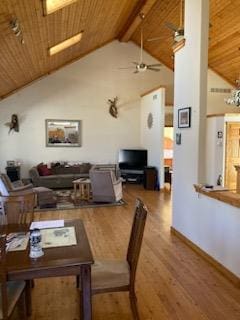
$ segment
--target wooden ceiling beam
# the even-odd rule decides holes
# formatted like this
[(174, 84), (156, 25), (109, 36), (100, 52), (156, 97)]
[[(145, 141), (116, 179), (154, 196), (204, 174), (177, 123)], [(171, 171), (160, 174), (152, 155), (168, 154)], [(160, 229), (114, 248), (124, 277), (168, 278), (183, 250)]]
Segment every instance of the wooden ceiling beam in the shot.
[(124, 42), (128, 42), (131, 38), (131, 37), (142, 22), (142, 20), (140, 16), (139, 17), (139, 13), (144, 13), (145, 18), (151, 10), (158, 0), (146, 0), (144, 1), (140, 0), (133, 11), (128, 21), (124, 27), (120, 32), (118, 37), (119, 41)]

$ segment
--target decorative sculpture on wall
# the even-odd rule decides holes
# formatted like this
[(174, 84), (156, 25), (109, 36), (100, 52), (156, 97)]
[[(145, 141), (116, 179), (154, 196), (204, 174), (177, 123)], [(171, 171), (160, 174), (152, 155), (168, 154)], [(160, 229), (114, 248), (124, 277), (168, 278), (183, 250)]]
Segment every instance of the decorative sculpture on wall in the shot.
[(19, 128), (18, 117), (16, 114), (12, 114), (11, 118), (11, 122), (7, 122), (5, 125), (9, 127), (9, 134), (13, 129), (15, 132), (19, 132)]
[(153, 114), (151, 112), (148, 114), (147, 121), (147, 125), (150, 130), (153, 126)]
[(118, 116), (118, 110), (116, 105), (118, 100), (118, 99), (117, 95), (113, 100), (109, 99), (108, 98), (108, 102), (110, 105), (109, 112), (113, 118), (114, 117), (117, 118)]

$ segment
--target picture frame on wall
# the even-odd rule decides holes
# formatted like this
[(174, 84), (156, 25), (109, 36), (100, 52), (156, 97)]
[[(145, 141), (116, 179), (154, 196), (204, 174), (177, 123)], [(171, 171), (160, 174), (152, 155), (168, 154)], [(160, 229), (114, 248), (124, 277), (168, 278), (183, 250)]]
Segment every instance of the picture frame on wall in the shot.
[(45, 120), (46, 130), (46, 146), (49, 147), (80, 147), (81, 145), (81, 120), (63, 120), (51, 119), (47, 119)]
[(178, 109), (178, 128), (190, 128), (191, 126), (191, 107), (188, 107), (184, 108)]

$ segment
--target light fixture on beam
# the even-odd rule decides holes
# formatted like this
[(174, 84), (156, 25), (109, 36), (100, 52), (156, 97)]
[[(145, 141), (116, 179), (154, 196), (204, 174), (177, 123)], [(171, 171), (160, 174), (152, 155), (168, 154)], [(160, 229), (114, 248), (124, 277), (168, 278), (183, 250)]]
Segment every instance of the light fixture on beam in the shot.
[(43, 0), (43, 5), (44, 15), (47, 15), (52, 13), (69, 5), (78, 1), (79, 0)]
[(59, 52), (67, 48), (76, 44), (80, 41), (82, 37), (83, 31), (81, 31), (81, 32), (70, 38), (48, 49), (49, 53), (50, 57), (51, 56), (58, 53)]
[(10, 27), (12, 30), (15, 36), (19, 39), (20, 39), (21, 44), (24, 44), (24, 42), (21, 26), (19, 20), (16, 18), (15, 18), (10, 21)]
[(236, 79), (237, 89), (232, 90), (231, 95), (232, 96), (226, 99), (224, 99), (225, 103), (227, 103), (227, 104), (235, 106), (240, 107), (240, 79), (238, 80), (237, 81)]

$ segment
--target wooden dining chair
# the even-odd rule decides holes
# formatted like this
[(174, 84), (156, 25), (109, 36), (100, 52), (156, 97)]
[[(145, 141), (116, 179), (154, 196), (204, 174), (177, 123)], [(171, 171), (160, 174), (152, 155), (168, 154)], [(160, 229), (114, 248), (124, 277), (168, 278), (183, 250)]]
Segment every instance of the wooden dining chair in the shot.
[[(32, 191), (32, 193), (22, 195), (14, 196), (0, 196), (0, 225), (13, 224), (29, 224), (33, 221), (34, 211), (35, 199), (35, 195)], [(31, 299), (31, 290), (34, 286), (34, 280), (26, 280), (26, 286), (27, 308), (27, 315), (31, 315), (31, 310), (32, 306)]]
[(92, 295), (96, 294), (114, 292), (125, 291), (129, 291), (129, 295), (131, 307), (134, 319), (139, 320), (139, 315), (137, 307), (137, 301), (135, 291), (135, 282), (137, 266), (140, 253), (143, 236), (147, 214), (147, 209), (144, 204), (139, 198), (136, 201), (135, 213), (132, 226), (128, 248), (126, 260), (121, 261), (103, 260), (96, 260), (92, 267)]
[(5, 220), (5, 224), (21, 224), (31, 223), (33, 219), (34, 210), (35, 198), (35, 194), (33, 193), (29, 193), (29, 194), (14, 196), (0, 196), (1, 214), (1, 225), (2, 223), (3, 225)]
[(23, 320), (27, 320), (27, 315), (26, 311), (27, 309), (26, 296), (25, 285), (26, 285), (24, 281), (7, 281), (6, 262), (6, 249), (5, 251), (6, 243), (6, 235), (0, 237), (0, 287), (1, 285), (0, 292), (0, 319), (5, 320), (10, 319), (11, 316), (17, 305), (18, 305), (19, 319)]

